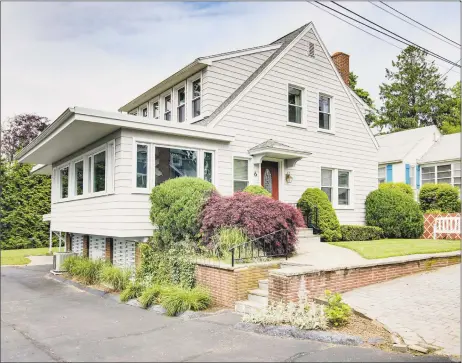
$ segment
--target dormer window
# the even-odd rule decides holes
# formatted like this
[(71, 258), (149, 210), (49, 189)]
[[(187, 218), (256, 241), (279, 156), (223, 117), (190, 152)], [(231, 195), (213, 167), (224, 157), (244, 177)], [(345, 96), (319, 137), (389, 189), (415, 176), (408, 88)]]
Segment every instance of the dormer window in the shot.
[(164, 120), (170, 121), (171, 119), (171, 95), (169, 95), (164, 98)]
[(159, 119), (159, 102), (155, 102), (153, 105), (153, 118), (155, 119)]
[(201, 80), (200, 78), (192, 82), (192, 117), (195, 117), (200, 116), (200, 109), (201, 105), (200, 101), (201, 97)]
[(177, 112), (177, 116), (178, 122), (184, 122), (185, 120), (185, 87), (178, 89), (177, 93), (178, 101)]

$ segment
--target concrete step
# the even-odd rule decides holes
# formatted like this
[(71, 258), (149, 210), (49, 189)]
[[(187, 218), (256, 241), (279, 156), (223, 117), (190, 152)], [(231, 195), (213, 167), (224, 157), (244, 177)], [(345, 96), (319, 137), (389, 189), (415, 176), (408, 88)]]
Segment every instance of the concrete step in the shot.
[(237, 301), (235, 304), (235, 311), (237, 312), (246, 314), (253, 313), (257, 312), (266, 307), (267, 305), (253, 301), (245, 300), (247, 301)]
[(268, 291), (268, 279), (264, 279), (266, 280), (259, 280), (259, 289), (263, 290)]
[(297, 234), (298, 238), (304, 237), (308, 237), (313, 236), (313, 232), (312, 228), (298, 228), (297, 230)]
[(248, 295), (248, 299), (249, 301), (253, 301), (267, 305), (268, 301), (268, 291), (257, 289), (253, 290), (250, 290)]
[(298, 245), (300, 245), (310, 243), (317, 243), (321, 242), (320, 235), (311, 235), (313, 236), (306, 237), (302, 237), (298, 236)]

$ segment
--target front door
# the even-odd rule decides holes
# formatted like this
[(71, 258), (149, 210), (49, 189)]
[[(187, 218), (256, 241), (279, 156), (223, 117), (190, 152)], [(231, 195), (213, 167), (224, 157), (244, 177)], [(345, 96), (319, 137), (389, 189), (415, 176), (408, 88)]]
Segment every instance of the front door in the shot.
[(278, 187), (279, 189), (278, 173), (278, 163), (276, 162), (263, 161), (261, 165), (261, 185), (272, 194), (272, 198), (278, 200), (279, 198), (279, 192)]

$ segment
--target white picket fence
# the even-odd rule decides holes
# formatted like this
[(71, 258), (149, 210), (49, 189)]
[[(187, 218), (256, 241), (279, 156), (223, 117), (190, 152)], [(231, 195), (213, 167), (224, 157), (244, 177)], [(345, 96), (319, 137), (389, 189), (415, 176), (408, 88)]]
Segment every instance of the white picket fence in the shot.
[(447, 234), (448, 233), (456, 233), (461, 234), (460, 216), (447, 216), (445, 217), (437, 217), (434, 222), (433, 234), (433, 238), (436, 239), (438, 234), (443, 233)]

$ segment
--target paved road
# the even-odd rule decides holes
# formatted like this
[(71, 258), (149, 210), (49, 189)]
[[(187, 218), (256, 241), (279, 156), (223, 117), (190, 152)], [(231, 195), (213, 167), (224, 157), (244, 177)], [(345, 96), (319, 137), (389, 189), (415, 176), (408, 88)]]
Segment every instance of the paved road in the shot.
[(444, 348), (444, 352), (448, 354), (460, 355), (460, 264), (429, 272), (408, 276), (382, 283), (359, 288), (343, 294), (344, 300), (353, 307), (380, 321), (401, 335), (409, 345), (421, 341)]
[(187, 321), (176, 318), (170, 318), (84, 292), (72, 287), (44, 277), (51, 266), (31, 266), (27, 267), (1, 267), (1, 361), (223, 361), (292, 361), (296, 362), (345, 361), (388, 361), (403, 362), (434, 361), (447, 362), (447, 357), (416, 357), (405, 354), (388, 353), (375, 349), (339, 346), (318, 342), (266, 336), (236, 330), (232, 327), (239, 319), (239, 315), (228, 313)]

